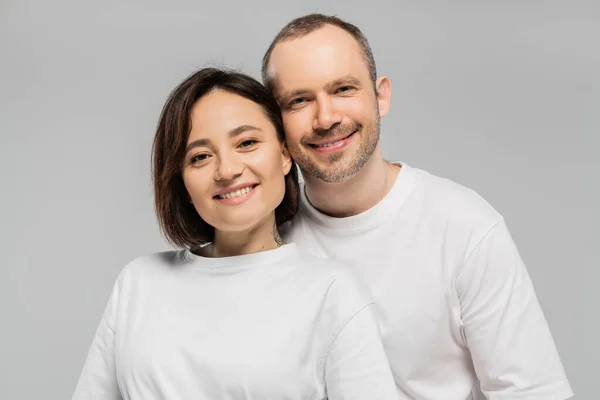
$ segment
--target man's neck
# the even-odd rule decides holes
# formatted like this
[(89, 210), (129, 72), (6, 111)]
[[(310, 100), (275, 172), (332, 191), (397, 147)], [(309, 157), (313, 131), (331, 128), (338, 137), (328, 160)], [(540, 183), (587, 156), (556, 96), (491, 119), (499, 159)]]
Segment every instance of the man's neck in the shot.
[(368, 210), (380, 202), (392, 188), (400, 169), (399, 165), (391, 164), (383, 159), (379, 147), (373, 154), (370, 159), (355, 176), (342, 183), (328, 183), (307, 174), (303, 174), (305, 185), (306, 196), (313, 207), (327, 215), (340, 218), (356, 215)]

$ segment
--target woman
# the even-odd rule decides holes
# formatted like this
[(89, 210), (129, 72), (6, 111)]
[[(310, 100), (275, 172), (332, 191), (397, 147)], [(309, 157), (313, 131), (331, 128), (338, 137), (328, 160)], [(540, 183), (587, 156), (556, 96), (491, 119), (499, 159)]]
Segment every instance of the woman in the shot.
[(365, 287), (342, 265), (302, 254), (294, 244), (284, 244), (276, 227), (291, 219), (297, 210), (298, 188), (296, 168), (285, 146), (282, 121), (277, 103), (260, 83), (245, 75), (213, 69), (204, 69), (190, 76), (171, 93), (160, 118), (153, 148), (153, 176), (156, 211), (165, 238), (184, 250), (163, 252), (134, 260), (120, 273), (98, 329), (76, 389), (74, 399), (394, 399), (398, 397), (378, 331), (372, 303)]

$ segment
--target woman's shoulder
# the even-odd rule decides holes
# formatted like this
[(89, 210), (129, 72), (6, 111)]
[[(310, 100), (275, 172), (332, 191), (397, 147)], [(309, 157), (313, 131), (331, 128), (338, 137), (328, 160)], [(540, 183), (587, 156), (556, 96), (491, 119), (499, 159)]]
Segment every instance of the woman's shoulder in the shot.
[(328, 281), (330, 285), (330, 292), (337, 292), (341, 294), (355, 294), (360, 297), (367, 298), (371, 297), (369, 290), (362, 275), (351, 266), (340, 261), (327, 258), (323, 258), (300, 250), (298, 260), (299, 264), (298, 267), (316, 278)]
[(294, 279), (295, 284), (301, 287), (303, 291), (311, 293), (311, 298), (318, 298), (320, 314), (324, 317), (322, 321), (327, 332), (327, 336), (336, 334), (347, 322), (365, 308), (373, 304), (371, 292), (363, 277), (352, 267), (342, 262), (325, 258), (321, 258), (307, 253), (303, 253), (299, 255), (300, 262), (296, 269), (304, 279)]
[(120, 274), (121, 279), (131, 278), (136, 279), (147, 277), (154, 277), (158, 275), (170, 274), (182, 268), (189, 263), (186, 257), (186, 250), (170, 250), (168, 251), (162, 251), (136, 257), (127, 263), (123, 268)]
[(168, 267), (169, 268), (183, 266), (189, 262), (186, 257), (186, 250), (168, 250), (164, 251), (156, 252), (140, 256), (130, 261), (125, 267), (131, 269), (153, 267), (163, 268)]

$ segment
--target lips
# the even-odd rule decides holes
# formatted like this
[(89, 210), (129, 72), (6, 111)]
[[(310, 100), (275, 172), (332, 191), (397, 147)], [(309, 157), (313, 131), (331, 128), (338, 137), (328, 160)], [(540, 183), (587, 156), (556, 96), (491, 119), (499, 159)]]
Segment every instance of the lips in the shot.
[(217, 195), (213, 196), (213, 198), (218, 199), (230, 199), (242, 196), (247, 194), (259, 184), (243, 184), (237, 185), (220, 191)]
[(322, 148), (333, 147), (340, 144), (343, 141), (351, 136), (356, 133), (356, 129), (348, 135), (335, 140), (330, 140), (318, 143), (309, 143), (310, 146), (316, 148)]

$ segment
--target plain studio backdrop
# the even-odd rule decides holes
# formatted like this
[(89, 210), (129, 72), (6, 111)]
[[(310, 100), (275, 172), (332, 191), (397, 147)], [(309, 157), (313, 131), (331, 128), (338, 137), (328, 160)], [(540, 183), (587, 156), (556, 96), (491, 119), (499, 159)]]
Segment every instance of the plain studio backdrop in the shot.
[(600, 92), (600, 4), (596, 1), (403, 1), (301, 2), (159, 1), (83, 1), (3, 0), (0, 4), (0, 202), (0, 399), (70, 399), (115, 278), (123, 266), (135, 257), (168, 248), (158, 232), (154, 215), (150, 175), (150, 150), (158, 115), (169, 91), (196, 68), (213, 65), (238, 68), (258, 78), (261, 58), (274, 35), (292, 18), (314, 11), (336, 14), (360, 26), (372, 45), (379, 74), (389, 76), (393, 85), (392, 109), (381, 125), (385, 156), (451, 179), (476, 190), (504, 215), (527, 266), (577, 399), (598, 399), (599, 330), (599, 208)]

